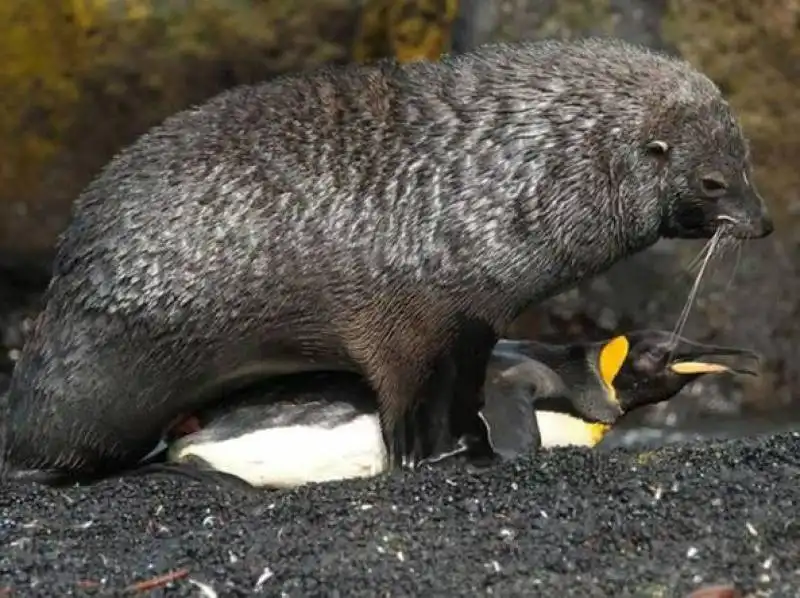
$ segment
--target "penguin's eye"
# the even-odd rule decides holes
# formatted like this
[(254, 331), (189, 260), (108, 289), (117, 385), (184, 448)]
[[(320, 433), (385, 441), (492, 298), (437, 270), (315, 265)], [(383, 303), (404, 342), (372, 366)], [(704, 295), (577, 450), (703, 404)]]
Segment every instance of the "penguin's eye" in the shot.
[(660, 373), (665, 369), (667, 358), (667, 351), (660, 349), (653, 349), (641, 353), (634, 362), (636, 370), (646, 375), (654, 376)]

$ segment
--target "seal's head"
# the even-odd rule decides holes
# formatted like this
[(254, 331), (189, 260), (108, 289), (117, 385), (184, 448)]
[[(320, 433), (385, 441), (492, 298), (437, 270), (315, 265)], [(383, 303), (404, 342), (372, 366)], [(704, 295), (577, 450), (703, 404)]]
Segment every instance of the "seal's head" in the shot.
[(709, 97), (707, 101), (688, 105), (679, 101), (661, 111), (656, 110), (657, 126), (643, 142), (642, 152), (653, 168), (661, 174), (663, 206), (660, 235), (669, 238), (710, 238), (721, 226), (725, 235), (741, 239), (767, 237), (773, 230), (773, 223), (764, 202), (753, 181), (747, 143), (740, 127), (727, 103), (720, 97)]
[[(502, 162), (503, 174), (523, 180), (515, 189), (532, 190), (521, 210), (537, 239), (546, 238), (547, 229), (556, 230), (562, 238), (580, 239), (583, 254), (591, 255), (594, 267), (601, 256), (614, 255), (621, 246), (627, 252), (642, 250), (662, 238), (711, 238), (718, 230), (726, 236), (743, 239), (767, 237), (774, 228), (764, 201), (754, 185), (747, 140), (734, 112), (717, 85), (687, 61), (617, 39), (587, 38), (570, 42), (551, 40), (504, 46), (484, 52), (485, 78), (496, 81), (496, 103), (503, 109), (500, 120), (510, 162)], [(601, 234), (613, 242), (602, 246), (597, 239)], [(520, 164), (513, 163), (512, 157), (521, 155)]]
[(606, 133), (615, 145), (609, 149), (611, 178), (624, 200), (623, 206), (636, 207), (640, 214), (627, 221), (627, 225), (644, 224), (637, 230), (667, 238), (711, 238), (719, 229), (726, 236), (742, 239), (767, 237), (775, 228), (766, 206), (754, 183), (748, 142), (734, 111), (716, 84), (687, 61), (621, 42), (589, 40), (577, 45), (599, 59), (597, 70), (592, 76), (600, 80), (605, 98), (600, 102), (606, 112), (615, 115), (617, 122), (607, 124)]
[(775, 228), (764, 201), (754, 184), (748, 142), (734, 111), (717, 85), (687, 61), (618, 41), (590, 40), (577, 45), (600, 59), (595, 77), (602, 81), (602, 90), (608, 99), (601, 100), (604, 111), (616, 116), (617, 121), (605, 130), (616, 145), (610, 149), (611, 180), (617, 182), (626, 207), (636, 206), (642, 215), (627, 222), (643, 223), (646, 231), (667, 238), (711, 238), (718, 230), (726, 236), (742, 239), (767, 237)]

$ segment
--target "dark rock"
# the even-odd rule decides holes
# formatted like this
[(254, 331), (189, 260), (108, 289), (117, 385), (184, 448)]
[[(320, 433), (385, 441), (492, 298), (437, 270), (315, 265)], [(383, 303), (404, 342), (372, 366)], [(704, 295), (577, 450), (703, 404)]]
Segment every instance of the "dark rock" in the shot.
[(26, 260), (48, 254), (68, 218), (72, 201), (115, 152), (167, 116), (237, 84), (255, 82), (288, 72), (316, 67), (322, 64), (372, 59), (392, 53), (407, 58), (435, 58), (450, 45), (450, 24), (455, 17), (453, 2), (430, 1), (390, 2), (383, 0), (319, 0), (311, 3), (292, 0), (213, 0), (202, 2), (179, 0), (155, 0), (66, 3), (57, 9), (25, 0), (4, 0), (0, 7), (4, 35), (0, 36), (0, 55), (4, 56), (3, 101), (0, 105), (0, 152), (4, 161), (0, 174), (0, 265), (15, 254)]
[(727, 585), (716, 585), (714, 586), (709, 586), (698, 589), (688, 594), (686, 598), (743, 598), (742, 594), (735, 586)]

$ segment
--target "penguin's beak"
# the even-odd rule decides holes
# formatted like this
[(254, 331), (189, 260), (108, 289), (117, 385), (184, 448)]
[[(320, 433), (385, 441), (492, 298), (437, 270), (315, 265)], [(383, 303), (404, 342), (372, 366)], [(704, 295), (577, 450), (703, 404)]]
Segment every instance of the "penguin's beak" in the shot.
[(682, 350), (675, 352), (668, 367), (672, 372), (682, 375), (695, 375), (727, 373), (754, 376), (759, 374), (761, 358), (757, 353), (743, 349), (694, 343), (684, 341)]

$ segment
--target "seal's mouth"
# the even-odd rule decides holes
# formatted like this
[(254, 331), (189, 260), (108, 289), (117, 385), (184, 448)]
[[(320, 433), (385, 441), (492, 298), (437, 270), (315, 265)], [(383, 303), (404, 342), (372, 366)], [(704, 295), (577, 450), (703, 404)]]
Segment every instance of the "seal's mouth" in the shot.
[(769, 236), (774, 230), (774, 223), (762, 197), (750, 187), (742, 191), (731, 191), (712, 198), (699, 196), (682, 198), (677, 201), (668, 216), (662, 223), (661, 233), (663, 237), (689, 239), (711, 238), (717, 235), (728, 238), (741, 240), (750, 239), (759, 239)]
[(774, 223), (766, 214), (759, 218), (754, 222), (746, 222), (732, 216), (726, 215), (719, 215), (714, 219), (715, 228), (720, 230), (722, 235), (737, 239), (760, 239), (769, 236), (774, 230)]

